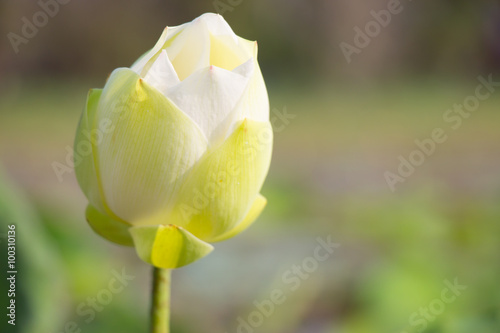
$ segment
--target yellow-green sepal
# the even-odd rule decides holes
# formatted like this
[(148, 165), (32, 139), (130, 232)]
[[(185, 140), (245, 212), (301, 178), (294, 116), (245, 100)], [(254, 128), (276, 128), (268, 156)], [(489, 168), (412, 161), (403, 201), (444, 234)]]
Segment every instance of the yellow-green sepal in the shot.
[(130, 232), (132, 236), (138, 256), (144, 261), (158, 268), (169, 269), (179, 268), (198, 260), (206, 256), (213, 250), (213, 246), (197, 238), (185, 229), (175, 225), (169, 224), (170, 225), (140, 226), (131, 228)]
[(218, 242), (226, 240), (233, 237), (242, 232), (246, 230), (258, 217), (261, 213), (265, 207), (267, 203), (267, 199), (259, 193), (256, 199), (250, 209), (250, 210), (242, 221), (234, 228), (228, 232), (222, 235), (211, 240), (213, 242)]
[(98, 234), (104, 238), (114, 243), (127, 246), (133, 246), (134, 244), (131, 236), (129, 232), (130, 225), (125, 224), (125, 223), (114, 219), (107, 215), (101, 212), (97, 209), (91, 205), (88, 205), (85, 213), (86, 215), (86, 219), (92, 229)]

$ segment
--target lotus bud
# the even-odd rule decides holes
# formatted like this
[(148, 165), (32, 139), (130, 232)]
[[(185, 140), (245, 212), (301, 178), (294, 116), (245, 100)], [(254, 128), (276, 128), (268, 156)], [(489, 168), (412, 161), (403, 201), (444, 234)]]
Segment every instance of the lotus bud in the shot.
[(211, 244), (234, 236), (246, 229), (258, 216), (266, 204), (266, 199), (259, 194), (270, 165), (272, 145), (272, 130), (269, 120), (269, 103), (266, 89), (257, 59), (257, 43), (237, 37), (222, 16), (215, 14), (204, 14), (193, 21), (176, 27), (167, 27), (154, 47), (137, 60), (130, 68), (119, 68), (113, 71), (103, 89), (93, 89), (89, 92), (86, 105), (77, 130), (75, 147), (88, 146), (90, 152), (74, 163), (78, 182), (89, 202), (86, 212), (87, 221), (95, 232), (112, 242), (134, 247), (142, 260), (160, 268), (175, 268), (184, 266), (207, 255), (213, 248)]

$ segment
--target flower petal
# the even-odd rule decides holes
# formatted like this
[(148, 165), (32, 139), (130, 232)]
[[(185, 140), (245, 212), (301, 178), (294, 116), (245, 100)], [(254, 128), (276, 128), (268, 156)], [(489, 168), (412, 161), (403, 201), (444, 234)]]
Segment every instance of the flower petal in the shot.
[(180, 82), (178, 77), (172, 64), (171, 63), (165, 50), (162, 50), (160, 54), (145, 76), (144, 80), (164, 94), (166, 94), (167, 90)]
[(162, 34), (153, 48), (147, 52), (137, 59), (131, 67), (131, 69), (141, 76), (144, 76), (160, 54), (162, 50), (171, 44), (179, 35), (188, 24), (187, 23), (182, 25), (174, 27), (167, 27), (163, 30)]
[(172, 269), (182, 267), (202, 258), (210, 253), (214, 249), (211, 245), (200, 240), (184, 229), (175, 225), (159, 225), (155, 226), (134, 227), (129, 230), (134, 241), (136, 250), (139, 257), (144, 261), (157, 267), (167, 269)]
[(233, 237), (247, 229), (258, 217), (260, 215), (267, 203), (267, 199), (260, 194), (256, 198), (250, 209), (250, 210), (243, 220), (234, 228), (228, 232), (222, 235), (211, 240), (211, 242), (217, 242), (221, 241), (226, 240)]
[(133, 242), (129, 230), (130, 226), (120, 221), (116, 220), (101, 212), (97, 209), (91, 205), (88, 205), (86, 211), (86, 217), (87, 221), (93, 230), (98, 234), (104, 238), (112, 242), (122, 245), (129, 246), (133, 246)]
[(238, 40), (235, 41), (231, 36), (217, 36), (210, 33), (210, 64), (228, 70), (232, 70), (243, 63), (249, 60), (251, 56), (247, 54), (246, 50), (239, 45), (238, 44)]
[(210, 42), (209, 33), (204, 23), (201, 21), (194, 20), (193, 22), (187, 24), (183, 29), (181, 34), (165, 47), (169, 58), (180, 80), (182, 81), (195, 72), (205, 67), (209, 66), (209, 58)]
[(118, 217), (131, 224), (148, 223), (148, 218), (153, 215), (157, 218), (166, 213), (186, 174), (207, 149), (207, 142), (199, 128), (161, 93), (139, 77), (136, 73), (129, 69), (122, 68), (114, 71), (105, 87), (100, 100), (97, 118), (109, 120), (113, 125), (113, 131), (104, 135), (100, 144), (94, 152), (98, 177), (101, 181), (103, 194), (109, 207)]
[(212, 13), (206, 13), (193, 20), (193, 22), (202, 21), (213, 36), (226, 36), (230, 38), (237, 43), (237, 35), (235, 34), (230, 26), (220, 14)]
[(262, 122), (269, 121), (269, 101), (267, 91), (265, 84), (257, 59), (257, 53), (258, 51), (257, 42), (252, 42), (239, 37), (240, 45), (248, 50), (252, 50), (253, 56), (254, 73), (248, 85), (248, 88), (244, 95), (239, 107), (238, 119), (244, 119), (246, 118)]
[(101, 211), (105, 211), (104, 205), (99, 188), (99, 183), (96, 172), (93, 155), (93, 146), (96, 142), (96, 136), (91, 134), (95, 131), (93, 127), (95, 117), (98, 103), (103, 89), (91, 89), (88, 94), (86, 106), (79, 121), (74, 147), (75, 155), (74, 153), (75, 172), (77, 180), (82, 190), (90, 203)]
[(168, 90), (166, 95), (171, 100), (201, 128), (211, 145), (216, 145), (226, 138), (226, 136), (231, 126), (235, 121), (234, 117), (237, 105), (246, 90), (253, 72), (253, 64), (251, 60), (249, 62), (237, 68), (233, 72), (213, 66), (208, 67), (198, 71), (179, 84)]
[(207, 13), (199, 17), (198, 19), (204, 22), (210, 34), (210, 64), (217, 67), (229, 70), (232, 70), (252, 57), (253, 53), (249, 53), (246, 48), (241, 45), (239, 41), (239, 37), (235, 34), (229, 25), (220, 14)]
[(248, 213), (261, 188), (269, 168), (272, 146), (272, 128), (268, 122), (257, 122), (246, 119), (222, 145), (208, 152), (197, 164), (189, 174), (178, 196), (178, 201), (172, 213), (172, 221), (178, 221), (188, 230), (199, 238), (209, 242), (232, 230)]

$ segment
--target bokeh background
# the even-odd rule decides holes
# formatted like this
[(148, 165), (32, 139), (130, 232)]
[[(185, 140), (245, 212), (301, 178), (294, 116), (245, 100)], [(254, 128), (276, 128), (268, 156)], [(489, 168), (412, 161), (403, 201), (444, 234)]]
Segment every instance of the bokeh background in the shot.
[[(259, 41), (259, 59), (268, 87), (275, 127), (275, 142), (272, 167), (262, 192), (270, 202), (257, 223), (242, 235), (219, 244), (210, 256), (191, 266), (177, 270), (174, 274), (172, 332), (373, 333), (405, 332), (500, 333), (500, 113), (500, 92), (493, 92), (455, 131), (443, 119), (444, 112), (474, 93), (480, 76), (500, 81), (500, 4), (493, 0), (401, 0), (402, 10), (348, 63), (339, 45), (343, 42), (354, 45), (355, 27), (364, 28), (373, 18), (369, 11), (387, 9), (389, 0), (346, 0), (96, 1), (68, 1), (15, 52), (7, 34), (22, 34), (23, 16), (30, 21), (41, 8), (35, 1), (0, 1), (0, 149), (1, 169), (0, 186), (1, 308), (6, 309), (6, 225), (16, 224), (18, 232), (17, 326), (8, 326), (2, 310), (0, 332), (47, 333), (71, 332), (147, 332), (149, 300), (150, 269), (138, 259), (133, 249), (112, 245), (92, 232), (84, 220), (85, 199), (71, 170), (57, 178), (53, 162), (65, 164), (89, 87), (102, 87), (112, 69), (129, 65), (156, 42), (164, 26), (185, 23), (205, 12), (220, 11), (239, 36)], [(387, 171), (397, 173), (399, 155), (407, 158), (417, 147), (414, 141), (429, 138), (434, 128), (443, 128), (448, 138), (392, 192), (384, 176)], [(292, 291), (289, 271), (314, 253), (318, 237), (341, 245)], [(124, 271), (135, 278), (92, 314), (80, 315), (77, 308), (89, 310), (88, 300), (103, 294), (115, 273)], [(283, 290), (287, 299), (268, 316), (254, 314), (274, 290)], [(454, 280), (467, 287), (450, 303), (439, 303), (443, 292)], [(249, 329), (241, 323), (255, 322)], [(286, 110), (289, 119), (280, 118)]]

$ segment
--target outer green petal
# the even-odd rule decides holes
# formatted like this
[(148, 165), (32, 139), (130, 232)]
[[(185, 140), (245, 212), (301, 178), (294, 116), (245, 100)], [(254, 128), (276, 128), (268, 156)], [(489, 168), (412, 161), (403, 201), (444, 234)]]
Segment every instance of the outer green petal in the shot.
[(199, 238), (209, 242), (217, 238), (234, 228), (248, 213), (262, 186), (270, 164), (272, 144), (272, 130), (269, 122), (257, 122), (245, 119), (222, 145), (207, 153), (197, 164), (186, 180), (179, 195), (179, 199), (173, 212), (172, 221), (179, 221), (187, 229)]
[(260, 194), (259, 194), (253, 204), (250, 210), (243, 220), (234, 228), (228, 232), (222, 235), (211, 240), (213, 242), (217, 242), (225, 240), (233, 237), (247, 229), (258, 217), (260, 215), (267, 203), (267, 199)]
[(80, 186), (90, 203), (101, 211), (105, 211), (104, 205), (99, 188), (99, 183), (96, 172), (93, 155), (93, 146), (98, 138), (95, 134), (96, 132), (93, 127), (95, 117), (98, 103), (103, 89), (91, 89), (88, 94), (86, 107), (80, 119), (75, 140), (74, 148), (75, 154), (75, 169), (76, 177)]
[(138, 256), (144, 261), (157, 267), (167, 269), (172, 269), (182, 267), (202, 258), (211, 252), (213, 248), (211, 245), (200, 240), (184, 229), (175, 225), (159, 225), (155, 226), (134, 227), (130, 229)]
[(112, 131), (103, 135), (102, 141), (94, 152), (97, 168), (97, 174), (102, 186), (102, 192), (109, 209), (121, 219), (135, 225), (155, 225), (175, 222), (167, 220), (168, 210), (173, 198), (180, 187), (186, 174), (207, 150), (207, 142), (197, 125), (157, 90), (149, 85), (130, 69), (121, 68), (113, 72), (104, 89), (99, 104), (97, 117), (101, 120), (108, 119), (112, 125)]
[(133, 242), (129, 230), (130, 226), (120, 221), (115, 220), (107, 215), (102, 213), (91, 205), (87, 205), (86, 214), (87, 221), (93, 230), (98, 234), (104, 238), (112, 242), (123, 245), (128, 246), (133, 246)]

